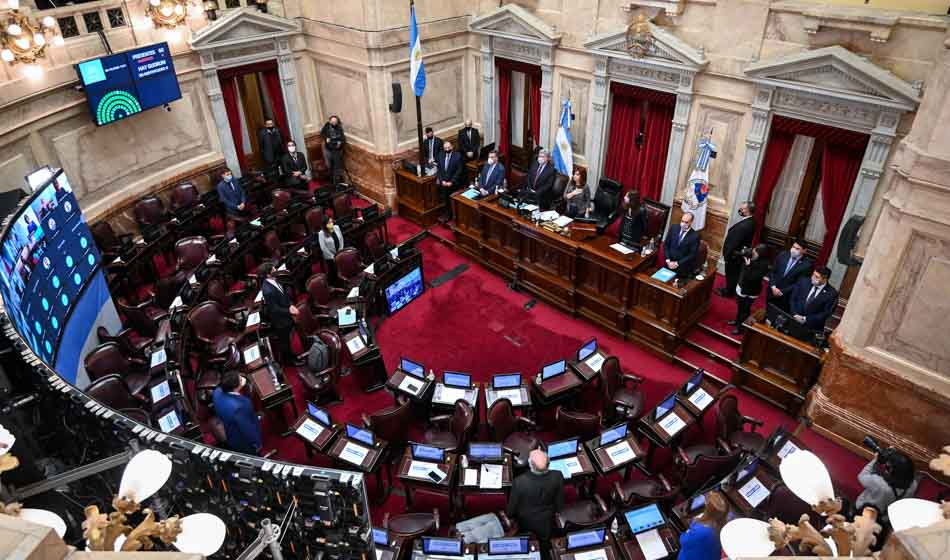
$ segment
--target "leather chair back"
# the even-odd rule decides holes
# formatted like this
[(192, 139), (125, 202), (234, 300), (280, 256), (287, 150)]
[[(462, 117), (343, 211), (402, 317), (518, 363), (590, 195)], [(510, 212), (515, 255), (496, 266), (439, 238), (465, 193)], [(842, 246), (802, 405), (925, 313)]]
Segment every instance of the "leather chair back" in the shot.
[(208, 244), (206, 239), (201, 236), (192, 236), (179, 239), (175, 244), (174, 250), (179, 270), (188, 271), (192, 271), (205, 261), (209, 254)]
[(190, 183), (181, 183), (174, 188), (171, 194), (170, 205), (173, 210), (179, 210), (184, 208), (188, 208), (197, 204), (200, 198), (200, 194), (194, 184)]
[(128, 322), (140, 335), (148, 337), (155, 337), (158, 331), (158, 324), (150, 318), (147, 311), (148, 303), (144, 302), (136, 304), (130, 304), (120, 299), (116, 299), (116, 305), (118, 310), (125, 318)]
[(788, 524), (797, 525), (803, 514), (807, 514), (816, 528), (821, 521), (821, 516), (813, 511), (809, 505), (791, 491), (783, 482), (779, 482), (776, 486), (772, 488), (766, 502), (760, 506), (767, 519), (776, 518)]
[(131, 393), (120, 375), (116, 374), (108, 374), (94, 380), (91, 384), (87, 386), (84, 392), (98, 402), (115, 410), (141, 408), (142, 402), (136, 399)]
[(619, 206), (621, 197), (622, 185), (618, 181), (605, 177), (600, 179), (597, 190), (594, 196), (594, 216), (600, 219), (604, 219), (611, 215)]
[(205, 301), (192, 309), (188, 314), (188, 321), (196, 337), (203, 342), (210, 343), (216, 337), (229, 331), (226, 317), (218, 303), (213, 301)]
[(98, 340), (100, 344), (103, 344), (111, 342), (116, 343), (125, 354), (129, 357), (139, 355), (143, 353), (135, 348), (127, 337), (123, 336), (115, 336), (111, 335), (105, 326), (99, 325), (96, 330)]
[(274, 211), (279, 212), (286, 210), (290, 203), (292, 195), (289, 191), (281, 189), (272, 190), (272, 206)]
[(394, 516), (390, 516), (390, 512), (385, 512), (383, 520), (383, 526), (392, 536), (404, 539), (408, 542), (423, 535), (435, 534), (439, 528), (439, 519), (438, 510), (433, 510), (433, 513), (405, 513)]
[(165, 211), (164, 204), (161, 199), (155, 196), (147, 196), (136, 203), (134, 209), (134, 217), (139, 226), (156, 226), (162, 224), (165, 218)]
[(278, 261), (282, 258), (283, 248), (281, 241), (278, 235), (275, 231), (271, 230), (265, 233), (263, 243), (268, 259)]
[(302, 340), (315, 334), (319, 330), (320, 326), (319, 322), (313, 314), (309, 305), (301, 305), (297, 307), (299, 312), (293, 319), (298, 333)]
[(663, 235), (670, 212), (670, 206), (664, 204), (653, 200), (644, 198), (640, 203), (645, 207), (647, 216), (645, 236), (652, 237)]
[(706, 455), (700, 454), (695, 457), (691, 463), (684, 463), (680, 478), (680, 483), (682, 494), (687, 496), (713, 482), (720, 480), (736, 469), (743, 455), (737, 452), (724, 455)]
[(313, 303), (317, 305), (326, 306), (331, 302), (332, 295), (326, 274), (322, 273), (313, 274), (307, 281), (306, 288), (308, 295)]
[(600, 373), (601, 379), (601, 385), (605, 403), (610, 403), (614, 394), (622, 385), (621, 375), (622, 373), (619, 360), (616, 356), (608, 356), (602, 365)]
[(716, 417), (717, 436), (728, 442), (732, 433), (742, 430), (742, 416), (739, 410), (737, 397), (733, 394), (728, 394), (721, 397), (717, 402)]
[(333, 203), (334, 219), (338, 221), (353, 217), (352, 216), (353, 212), (349, 196), (348, 194), (345, 193), (334, 196)]
[(449, 428), (458, 443), (458, 448), (462, 449), (468, 444), (468, 437), (472, 430), (475, 416), (473, 408), (469, 402), (459, 399), (454, 406), (453, 416), (450, 423)]
[(527, 181), (527, 172), (512, 165), (509, 171), (509, 185), (514, 187), (517, 190), (524, 188)]
[(231, 303), (228, 296), (228, 291), (223, 280), (216, 277), (208, 281), (207, 286), (207, 294), (210, 299), (216, 302), (223, 307), (229, 307)]
[(395, 405), (368, 415), (369, 427), (372, 431), (395, 448), (405, 447), (409, 439), (409, 428), (412, 423), (413, 417), (410, 401), (397, 402)]
[(305, 216), (306, 223), (309, 231), (312, 235), (316, 234), (324, 227), (325, 215), (323, 208), (319, 207), (315, 207), (306, 211)]
[(617, 482), (615, 488), (622, 488), (622, 496), (615, 493), (614, 497), (619, 507), (632, 508), (652, 502), (658, 502), (662, 508), (665, 506), (672, 507), (679, 495), (679, 486), (669, 486), (658, 480), (651, 479), (637, 481), (630, 484)]
[(555, 412), (555, 428), (559, 439), (574, 437), (578, 437), (584, 440), (593, 439), (601, 430), (602, 415), (600, 413), (592, 414), (568, 410), (561, 406), (558, 406)]
[(600, 496), (595, 494), (592, 499), (578, 500), (567, 506), (557, 513), (559, 523), (564, 531), (576, 531), (606, 524), (614, 514), (613, 508), (608, 508)]
[(506, 398), (501, 398), (496, 400), (487, 411), (487, 421), (491, 434), (495, 441), (504, 441), (511, 434), (517, 431), (518, 422), (511, 401)]
[(95, 348), (86, 355), (84, 359), (84, 367), (87, 374), (92, 381), (96, 380), (106, 375), (115, 374), (122, 376), (130, 370), (130, 363), (117, 343), (112, 342), (101, 345)]
[(164, 278), (160, 278), (155, 284), (155, 304), (162, 309), (168, 309), (188, 279), (191, 271), (179, 270)]
[(355, 248), (347, 247), (338, 252), (334, 258), (338, 274), (344, 281), (348, 281), (359, 276), (363, 269), (363, 266), (358, 252)]
[(371, 230), (365, 235), (364, 242), (370, 259), (374, 262), (385, 255), (386, 251), (385, 245), (379, 233), (375, 230)]
[(343, 344), (340, 336), (336, 331), (327, 329), (317, 331), (317, 335), (324, 343), (328, 348), (328, 361), (335, 370), (331, 374), (334, 385), (339, 377), (339, 372), (341, 364), (341, 353)]

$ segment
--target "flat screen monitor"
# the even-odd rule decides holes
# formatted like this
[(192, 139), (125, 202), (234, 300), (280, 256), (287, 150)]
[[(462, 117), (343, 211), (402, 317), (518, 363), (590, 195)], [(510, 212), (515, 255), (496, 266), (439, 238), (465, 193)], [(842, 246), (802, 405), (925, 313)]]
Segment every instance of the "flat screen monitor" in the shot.
[(425, 369), (423, 365), (402, 357), (400, 360), (400, 368), (403, 372), (423, 380), (425, 376)]
[(562, 374), (566, 371), (566, 360), (561, 360), (544, 366), (542, 372), (542, 379), (547, 380)]
[(182, 424), (179, 416), (177, 410), (173, 409), (160, 415), (158, 419), (158, 423), (161, 430), (166, 433), (170, 433), (178, 429)]
[(584, 361), (584, 360), (595, 352), (596, 352), (598, 347), (596, 338), (593, 338), (587, 342), (578, 350), (577, 354), (577, 358), (578, 362)]
[(670, 395), (672, 396), (667, 397), (664, 401), (657, 405), (655, 412), (655, 420), (658, 420), (664, 416), (674, 408), (675, 402), (675, 395)]
[(602, 432), (600, 436), (600, 445), (602, 446), (619, 440), (627, 436), (627, 423), (622, 423)]
[(663, 516), (656, 504), (651, 504), (623, 513), (626, 521), (632, 533), (636, 534), (651, 529), (661, 526), (665, 523)]
[(422, 546), (424, 554), (430, 555), (437, 555), (462, 556), (462, 541), (458, 539), (431, 537), (424, 536)]
[(754, 458), (738, 473), (735, 480), (738, 482), (745, 480), (749, 476), (755, 471), (758, 465), (758, 458)]
[(374, 445), (375, 439), (373, 433), (368, 430), (362, 429), (347, 422), (346, 429), (347, 437), (360, 442), (370, 445)]
[(774, 304), (768, 304), (766, 312), (766, 318), (768, 322), (772, 327), (781, 332), (798, 339), (808, 342), (812, 342), (814, 338), (815, 333), (809, 329), (803, 324), (796, 321), (792, 315), (786, 312)]
[(385, 547), (389, 545), (388, 531), (384, 529), (373, 527), (372, 532), (374, 544), (377, 546)]
[(503, 457), (503, 449), (501, 443), (470, 443), (468, 453), (472, 460), (477, 462), (494, 461), (501, 460)]
[(311, 417), (326, 427), (330, 427), (332, 424), (331, 419), (327, 411), (313, 404), (308, 402), (307, 405), (308, 412)]
[(587, 530), (567, 534), (567, 550), (573, 550), (603, 544), (606, 534), (606, 528)]
[(704, 375), (704, 371), (701, 367), (690, 378), (685, 385), (684, 390), (684, 394), (690, 394), (695, 389), (700, 386)]
[(493, 376), (492, 385), (493, 389), (502, 389), (520, 387), (521, 385), (521, 373), (511, 373), (509, 374), (498, 374)]
[(29, 187), (31, 192), (35, 192), (39, 188), (44, 185), (53, 177), (54, 171), (49, 165), (40, 167), (26, 176), (25, 179)]
[(400, 310), (417, 298), (424, 292), (425, 288), (422, 271), (422, 267), (416, 267), (384, 288), (384, 292), (388, 308), (388, 314), (393, 314)]
[(425, 461), (443, 462), (445, 458), (445, 450), (441, 448), (433, 446), (415, 443), (411, 444), (411, 454), (414, 459)]
[(507, 538), (488, 539), (488, 555), (521, 555), (529, 553), (529, 537), (509, 537)]
[(150, 394), (153, 406), (162, 403), (171, 396), (170, 384), (168, 380), (164, 379), (150, 387)]
[(554, 442), (548, 445), (548, 455), (551, 460), (562, 457), (571, 456), (577, 454), (578, 444), (579, 439), (571, 439)]
[(465, 388), (471, 388), (471, 377), (469, 374), (458, 372), (445, 371), (443, 377), (443, 381), (445, 385), (454, 387)]

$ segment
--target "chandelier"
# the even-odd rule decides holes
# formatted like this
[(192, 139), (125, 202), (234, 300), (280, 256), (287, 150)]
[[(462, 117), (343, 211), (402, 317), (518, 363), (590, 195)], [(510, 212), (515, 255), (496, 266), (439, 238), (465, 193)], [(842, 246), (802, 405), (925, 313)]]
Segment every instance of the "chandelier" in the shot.
[(148, 4), (146, 8), (146, 14), (154, 26), (173, 29), (184, 23), (188, 14), (189, 0), (148, 0)]
[(644, 14), (640, 13), (637, 17), (628, 27), (626, 33), (626, 49), (629, 54), (636, 58), (641, 58), (651, 53), (654, 49), (654, 37), (651, 30), (651, 25)]
[(48, 15), (38, 22), (26, 14), (19, 11), (19, 2), (14, 0), (8, 2), (9, 12), (0, 16), (0, 59), (9, 64), (23, 63), (29, 65), (35, 64), (37, 60), (45, 56), (46, 50), (50, 43), (59, 47), (64, 43), (62, 35), (58, 32), (56, 20)]

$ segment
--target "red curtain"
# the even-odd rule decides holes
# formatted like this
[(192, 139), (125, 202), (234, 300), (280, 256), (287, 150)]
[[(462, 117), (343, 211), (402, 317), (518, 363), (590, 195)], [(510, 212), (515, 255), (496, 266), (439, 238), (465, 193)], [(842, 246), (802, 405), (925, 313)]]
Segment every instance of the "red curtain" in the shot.
[(795, 138), (795, 134), (776, 128), (772, 128), (769, 137), (759, 177), (754, 199), (756, 207), (756, 230), (755, 237), (756, 243), (763, 227), (773, 191), (776, 186), (789, 155)]
[(816, 260), (817, 264), (825, 264), (830, 256), (840, 226), (856, 179), (862, 162), (864, 150), (858, 150), (851, 146), (830, 143), (825, 145), (822, 162), (822, 171), (821, 188), (822, 206), (826, 227), (826, 231), (821, 250)]
[(643, 104), (639, 99), (626, 96), (616, 96), (613, 101), (607, 152), (605, 163), (604, 176), (615, 180), (628, 187), (637, 185), (639, 176), (638, 157), (639, 151), (636, 144), (636, 140), (640, 127)]
[(265, 87), (270, 98), (275, 120), (277, 125), (280, 130), (285, 141), (289, 141), (292, 138), (290, 134), (282, 91), (282, 87), (277, 67), (261, 73)]
[(531, 112), (530, 117), (531, 121), (532, 137), (533, 141), (536, 146), (540, 144), (540, 109), (541, 93), (540, 89), (541, 79), (540, 73), (536, 76), (532, 75), (529, 81), (530, 108)]
[(498, 85), (499, 113), (500, 117), (499, 124), (499, 135), (496, 147), (503, 156), (506, 170), (510, 170), (510, 102), (511, 78), (511, 71), (503, 68), (499, 66), (496, 70), (498, 78)]
[(771, 129), (822, 139), (827, 143), (848, 147), (852, 149), (864, 151), (868, 140), (868, 135), (866, 134), (829, 126), (777, 115), (773, 117)]
[(537, 66), (521, 62), (496, 57), (495, 62), (499, 88), (499, 109), (500, 119), (498, 149), (504, 154), (506, 169), (510, 169), (510, 119), (511, 71), (517, 71), (526, 75), (526, 86), (529, 91), (530, 115), (528, 124), (531, 128), (533, 143), (538, 144), (540, 140), (540, 100), (541, 68)]
[(241, 128), (241, 124), (239, 111), (241, 111), (237, 98), (237, 89), (233, 76), (229, 77), (223, 77), (219, 74), (219, 79), (222, 90), (222, 95), (225, 105), (232, 136), (240, 167), (243, 171), (246, 167)]
[(639, 189), (642, 197), (654, 200), (659, 200), (661, 196), (664, 175), (666, 167), (669, 142), (671, 134), (674, 106), (649, 102), (644, 132), (645, 136), (643, 146), (639, 154)]

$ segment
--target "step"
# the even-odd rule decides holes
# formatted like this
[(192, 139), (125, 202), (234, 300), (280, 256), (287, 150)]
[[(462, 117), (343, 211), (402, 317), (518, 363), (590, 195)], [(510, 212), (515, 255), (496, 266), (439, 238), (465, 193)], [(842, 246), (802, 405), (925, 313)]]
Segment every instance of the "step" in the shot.
[(685, 342), (700, 351), (713, 355), (714, 358), (722, 360), (726, 366), (730, 364), (738, 359), (740, 351), (740, 346), (730, 341), (726, 341), (721, 338), (711, 334), (703, 329), (695, 327), (686, 333)]
[(731, 383), (732, 371), (731, 367), (701, 351), (698, 350), (688, 345), (682, 345), (676, 352), (673, 359), (691, 370), (702, 368), (709, 374), (725, 383)]

